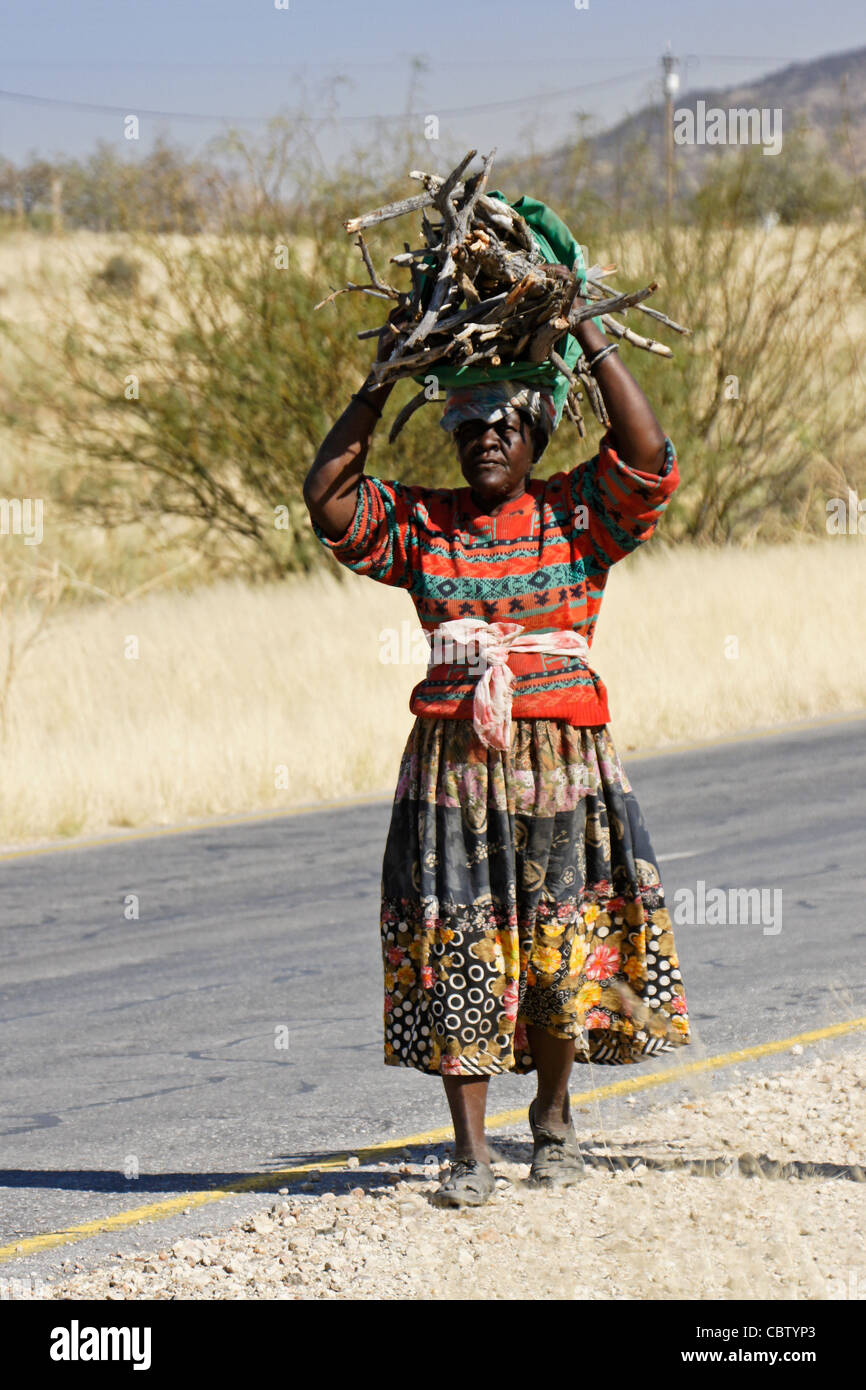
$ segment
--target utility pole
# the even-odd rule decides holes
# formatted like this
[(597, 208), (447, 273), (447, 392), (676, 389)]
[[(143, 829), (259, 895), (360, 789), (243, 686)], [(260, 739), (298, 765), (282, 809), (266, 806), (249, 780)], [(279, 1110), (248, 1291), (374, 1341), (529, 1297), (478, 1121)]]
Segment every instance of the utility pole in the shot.
[(672, 213), (674, 189), (674, 149), (673, 104), (674, 96), (679, 89), (680, 81), (676, 68), (679, 61), (670, 51), (670, 43), (668, 43), (667, 52), (662, 56), (663, 88), (665, 103), (665, 126), (664, 135), (666, 182), (666, 209), (669, 220)]

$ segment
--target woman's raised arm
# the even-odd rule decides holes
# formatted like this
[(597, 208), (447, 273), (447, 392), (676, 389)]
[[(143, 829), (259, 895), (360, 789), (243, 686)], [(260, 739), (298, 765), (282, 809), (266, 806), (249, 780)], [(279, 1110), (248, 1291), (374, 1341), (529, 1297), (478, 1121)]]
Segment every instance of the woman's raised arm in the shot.
[[(312, 519), (330, 540), (339, 540), (347, 530), (356, 512), (359, 481), (363, 471), (371, 436), (384, 404), (391, 392), (393, 385), (375, 385), (369, 375), (360, 391), (354, 395), (323, 441), (303, 486), (304, 501)], [(388, 356), (393, 338), (391, 332), (383, 329), (375, 361), (380, 361)], [(399, 307), (389, 315), (389, 322), (399, 317)]]
[[(658, 474), (665, 460), (665, 436), (646, 396), (617, 353), (612, 351), (602, 359), (593, 370), (607, 410), (618, 453), (623, 462), (637, 471)], [(590, 320), (583, 320), (576, 329), (576, 336), (589, 364), (597, 353), (611, 343)]]

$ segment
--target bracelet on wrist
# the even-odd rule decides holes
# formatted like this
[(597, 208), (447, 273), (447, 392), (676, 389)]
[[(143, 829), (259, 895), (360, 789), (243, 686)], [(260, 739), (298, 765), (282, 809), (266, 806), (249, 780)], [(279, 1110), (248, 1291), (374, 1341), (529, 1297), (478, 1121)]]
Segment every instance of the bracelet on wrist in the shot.
[(614, 342), (606, 345), (601, 349), (591, 358), (587, 360), (587, 370), (594, 375), (595, 370), (600, 363), (611, 354), (618, 351), (619, 347), (618, 343)]
[(382, 418), (382, 412), (369, 395), (363, 389), (352, 394), (352, 399), (360, 401), (374, 411), (378, 418)]

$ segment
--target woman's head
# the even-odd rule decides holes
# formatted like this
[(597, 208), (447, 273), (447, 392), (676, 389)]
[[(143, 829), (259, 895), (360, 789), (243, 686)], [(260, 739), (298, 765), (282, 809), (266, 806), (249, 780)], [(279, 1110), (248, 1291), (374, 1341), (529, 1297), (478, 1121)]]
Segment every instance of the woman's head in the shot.
[(522, 385), (518, 382), (501, 381), (450, 391), (441, 425), (454, 436), (462, 472), (478, 501), (493, 505), (520, 494), (533, 465), (543, 453), (552, 432), (555, 415), (551, 393)]

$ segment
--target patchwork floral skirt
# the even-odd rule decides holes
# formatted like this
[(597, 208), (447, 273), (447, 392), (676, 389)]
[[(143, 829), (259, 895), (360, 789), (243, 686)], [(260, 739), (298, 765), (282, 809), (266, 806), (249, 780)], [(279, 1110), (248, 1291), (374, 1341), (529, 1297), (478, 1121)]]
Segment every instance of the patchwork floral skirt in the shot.
[(402, 757), (383, 865), (381, 923), (385, 992), (385, 1062), (443, 1075), (483, 1075), (534, 1070), (528, 1025), (574, 1042), (577, 1061), (629, 1063), (689, 1043), (689, 1018), (670, 917), (645, 822), (606, 727), (575, 727), (558, 720), (514, 719), (509, 752), (487, 749), (476, 736), (471, 720), (430, 719), (417, 718)]

